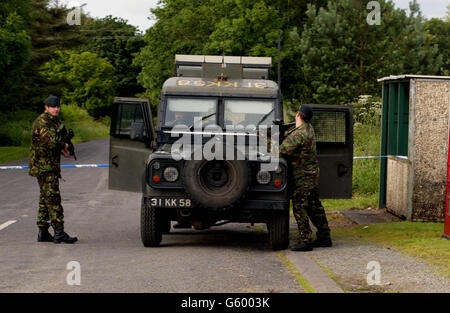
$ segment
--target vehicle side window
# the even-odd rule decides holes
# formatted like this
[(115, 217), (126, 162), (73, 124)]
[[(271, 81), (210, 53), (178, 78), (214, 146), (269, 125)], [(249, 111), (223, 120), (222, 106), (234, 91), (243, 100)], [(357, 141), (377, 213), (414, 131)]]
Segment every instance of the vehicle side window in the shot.
[(140, 104), (120, 103), (118, 107), (117, 116), (114, 135), (121, 137), (127, 137), (133, 140), (143, 141), (147, 138), (147, 134), (144, 122), (142, 110)]

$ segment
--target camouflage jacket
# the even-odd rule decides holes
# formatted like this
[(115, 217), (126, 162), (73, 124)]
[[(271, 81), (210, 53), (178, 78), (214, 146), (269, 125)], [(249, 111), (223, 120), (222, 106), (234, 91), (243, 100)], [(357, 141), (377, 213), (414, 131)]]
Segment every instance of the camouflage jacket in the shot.
[(319, 171), (314, 129), (310, 123), (305, 123), (290, 131), (280, 146), (279, 150), (282, 157), (286, 158), (290, 166), (293, 182), (297, 186), (295, 187), (301, 186), (306, 184), (312, 187), (318, 184)]
[(41, 176), (47, 173), (52, 173), (57, 174), (60, 178), (60, 160), (61, 150), (64, 149), (64, 143), (62, 140), (60, 132), (63, 126), (59, 118), (53, 116), (47, 112), (43, 112), (34, 122), (31, 142), (30, 153), (29, 175), (34, 176)]

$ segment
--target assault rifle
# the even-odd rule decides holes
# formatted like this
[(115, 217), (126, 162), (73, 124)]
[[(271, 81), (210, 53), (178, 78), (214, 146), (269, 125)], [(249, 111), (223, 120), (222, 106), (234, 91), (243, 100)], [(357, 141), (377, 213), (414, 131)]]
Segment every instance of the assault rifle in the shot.
[(61, 137), (63, 141), (63, 142), (68, 144), (68, 150), (70, 155), (75, 157), (74, 158), (76, 161), (77, 159), (75, 153), (75, 149), (73, 144), (71, 140), (74, 136), (74, 133), (72, 129), (67, 130), (64, 125), (63, 128), (61, 130)]
[(280, 144), (283, 141), (289, 132), (290, 130), (294, 129), (296, 124), (295, 122), (284, 124), (285, 123), (281, 120), (276, 120), (272, 123), (279, 126), (280, 134), (282, 134), (282, 135), (279, 140), (280, 140)]

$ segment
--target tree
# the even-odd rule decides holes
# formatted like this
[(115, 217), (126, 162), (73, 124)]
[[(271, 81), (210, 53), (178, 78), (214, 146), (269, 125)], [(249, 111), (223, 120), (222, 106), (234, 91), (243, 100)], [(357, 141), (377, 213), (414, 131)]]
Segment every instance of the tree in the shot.
[[(152, 13), (158, 20), (147, 32), (144, 36), (146, 45), (137, 56), (134, 62), (135, 65), (140, 66), (142, 70), (138, 77), (138, 81), (147, 91), (154, 109), (158, 103), (159, 91), (165, 79), (173, 75), (174, 67), (174, 58), (175, 54), (202, 54), (204, 45), (215, 28), (215, 24), (218, 20), (218, 16), (225, 15), (217, 8), (217, 1), (211, 0), (186, 1), (176, 0), (162, 0), (159, 7), (151, 10)], [(232, 0), (224, 0), (224, 4), (231, 4)]]
[(59, 82), (64, 81), (70, 86), (62, 89), (62, 101), (66, 103), (75, 104), (87, 110), (90, 115), (96, 118), (103, 116), (108, 115), (115, 93), (116, 82), (114, 74), (114, 67), (110, 64), (106, 58), (102, 58), (91, 52), (79, 52), (57, 51), (57, 58), (46, 63), (40, 73), (51, 82)]
[(145, 46), (134, 60), (142, 69), (138, 81), (146, 88), (154, 107), (157, 103), (160, 89), (164, 81), (173, 74), (175, 54), (200, 54), (273, 56), (272, 80), (277, 80), (277, 47), (278, 35), (282, 30), (281, 72), (283, 97), (295, 107), (300, 102), (341, 103), (350, 102), (362, 94), (379, 95), (381, 89), (376, 79), (382, 76), (401, 73), (438, 74), (443, 60), (436, 46), (426, 34), (423, 18), (416, 1), (412, 2), (409, 17), (403, 9), (396, 9), (391, 0), (381, 0), (381, 25), (368, 25), (367, 17), (370, 12), (366, 7), (368, 1), (354, 0), (338, 0), (334, 1), (318, 0), (226, 0), (222, 1), (202, 0), (195, 1), (161, 0), (158, 8), (151, 10), (158, 21), (145, 34)]
[(138, 84), (137, 79), (140, 69), (138, 66), (132, 64), (134, 57), (144, 45), (143, 37), (137, 31), (136, 27), (128, 24), (124, 19), (108, 16), (101, 19), (92, 19), (83, 24), (81, 29), (86, 35), (86, 43), (78, 49), (81, 51), (89, 51), (94, 53), (103, 58), (107, 58), (110, 63), (114, 66), (117, 83), (116, 95), (124, 97), (132, 97), (139, 93), (141, 93), (145, 90)]
[[(160, 89), (165, 79), (173, 75), (175, 54), (201, 54), (269, 56), (273, 56), (273, 79), (277, 78), (277, 51), (278, 35), (280, 30), (290, 29), (294, 25), (303, 25), (302, 9), (310, 1), (302, 0), (293, 1), (277, 0), (226, 0), (222, 1), (204, 0), (192, 1), (170, 0), (162, 0), (159, 7), (151, 10), (157, 21), (147, 32), (145, 36), (146, 45), (141, 51), (135, 60), (136, 64), (143, 68), (139, 76), (139, 82), (146, 88), (154, 106), (157, 102)], [(289, 41), (288, 31), (284, 31), (282, 39), (283, 43), (282, 60), (283, 75), (287, 82), (297, 78), (298, 73), (292, 63), (297, 59)], [(322, 0), (312, 1), (320, 6), (327, 1)], [(290, 93), (290, 84), (286, 84), (286, 93)]]
[(0, 3), (0, 72), (2, 73), (0, 77), (0, 108), (3, 110), (14, 110), (17, 106), (17, 100), (16, 96), (21, 88), (20, 84), (23, 77), (23, 72), (31, 57), (31, 42), (30, 37), (26, 34), (26, 30), (30, 14), (30, 5), (29, 1), (17, 1), (7, 0)]
[(448, 5), (447, 6), (447, 10), (445, 20), (446, 22), (450, 22), (450, 4)]
[(440, 75), (449, 76), (450, 74), (450, 20), (445, 21), (437, 18), (433, 18), (426, 21), (424, 27), (427, 33), (431, 45), (436, 45), (441, 54), (442, 52), (444, 62), (439, 72)]
[[(86, 42), (86, 38), (78, 25), (69, 25), (67, 22), (67, 17), (72, 8), (69, 8), (57, 1), (43, 0), (33, 0), (31, 8), (30, 24), (27, 30), (32, 42), (32, 57), (25, 70), (24, 87), (20, 94), (20, 100), (21, 106), (31, 109), (41, 109), (43, 101), (49, 94), (62, 95), (61, 89), (67, 87), (61, 82), (49, 82), (46, 78), (41, 75), (40, 69), (44, 64), (52, 59), (57, 51), (65, 49), (72, 49)], [(88, 19), (83, 13), (81, 16), (83, 22)]]
[(381, 25), (369, 25), (366, 20), (368, 12), (366, 8), (366, 2), (355, 0), (338, 0), (329, 2), (326, 8), (317, 9), (314, 5), (309, 6), (307, 13), (308, 19), (303, 31), (290, 33), (298, 43), (298, 48), (301, 54), (301, 64), (310, 93), (302, 100), (306, 102), (327, 103), (348, 103), (354, 100), (361, 94), (374, 95), (379, 94), (379, 85), (376, 79), (385, 76), (397, 74), (428, 74), (432, 75), (438, 73), (442, 60), (436, 47), (429, 45), (423, 26), (423, 20), (416, 2), (412, 3), (410, 16), (406, 16), (405, 10), (395, 9), (393, 3), (389, 1), (378, 1), (381, 6)]

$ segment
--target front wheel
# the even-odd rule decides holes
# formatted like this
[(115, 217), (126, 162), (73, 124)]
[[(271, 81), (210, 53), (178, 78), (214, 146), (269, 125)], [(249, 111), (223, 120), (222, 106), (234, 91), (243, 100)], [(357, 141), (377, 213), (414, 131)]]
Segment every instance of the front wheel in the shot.
[(162, 239), (163, 227), (164, 220), (162, 216), (160, 208), (158, 208), (148, 205), (143, 198), (141, 208), (141, 238), (142, 242), (145, 247), (153, 247), (157, 246), (161, 243)]
[(289, 210), (284, 210), (284, 211), (276, 213), (267, 224), (267, 226), (269, 233), (269, 243), (273, 251), (274, 250), (281, 250), (286, 249), (289, 245)]

